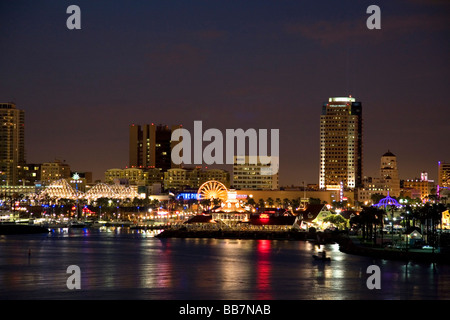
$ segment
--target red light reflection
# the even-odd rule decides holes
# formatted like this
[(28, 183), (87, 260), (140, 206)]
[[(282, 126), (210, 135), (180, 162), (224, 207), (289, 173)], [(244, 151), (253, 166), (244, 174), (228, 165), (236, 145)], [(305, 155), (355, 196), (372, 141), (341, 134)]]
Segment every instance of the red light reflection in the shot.
[(256, 277), (258, 293), (256, 299), (267, 300), (273, 299), (270, 291), (271, 286), (270, 279), (271, 267), (270, 262), (270, 258), (271, 240), (257, 240), (257, 254)]

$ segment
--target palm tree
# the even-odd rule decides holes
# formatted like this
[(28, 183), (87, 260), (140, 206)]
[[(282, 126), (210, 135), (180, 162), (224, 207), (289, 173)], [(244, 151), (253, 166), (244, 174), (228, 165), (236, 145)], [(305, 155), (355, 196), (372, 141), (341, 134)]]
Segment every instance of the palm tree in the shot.
[(213, 205), (216, 206), (220, 206), (222, 202), (222, 200), (218, 198), (214, 198), (212, 201)]
[(295, 209), (299, 207), (300, 205), (300, 198), (294, 198), (296, 199), (292, 199), (291, 202), (292, 208)]
[(280, 198), (276, 198), (275, 201), (275, 202), (277, 206), (277, 207), (281, 207), (282, 203), (282, 202)]
[(431, 242), (433, 246), (437, 246), (438, 244), (438, 236), (437, 229), (441, 226), (442, 220), (442, 214), (446, 209), (444, 205), (439, 203), (436, 203), (432, 205), (431, 204), (429, 212), (431, 221)]
[(421, 232), (424, 237), (425, 242), (428, 243), (429, 239), (429, 225), (430, 227), (429, 218), (430, 218), (429, 205), (427, 204), (424, 206), (420, 207), (417, 211), (419, 219), (421, 226)]
[(202, 206), (207, 208), (208, 211), (210, 207), (212, 202), (211, 199), (207, 198), (206, 199), (202, 199), (200, 202)]
[(284, 197), (283, 202), (284, 209), (288, 209), (291, 204), (290, 200), (287, 198), (285, 198)]
[(261, 211), (265, 209), (265, 201), (263, 199), (259, 199), (258, 204), (258, 209)]
[(256, 204), (256, 201), (252, 198), (248, 198), (247, 203), (247, 205), (252, 206), (250, 207), (255, 208)]
[(413, 226), (414, 228), (415, 224), (414, 218), (412, 212), (413, 212), (411, 207), (410, 205), (406, 205), (404, 210), (406, 222), (405, 223), (405, 228), (408, 229), (411, 225), (411, 219), (413, 222)]
[[(376, 242), (377, 225), (380, 225), (382, 231), (384, 210), (371, 206), (369, 207), (364, 207), (360, 214), (360, 220), (359, 222), (362, 228), (363, 234), (363, 239), (367, 240), (372, 239)], [(374, 236), (375, 233), (375, 238)]]

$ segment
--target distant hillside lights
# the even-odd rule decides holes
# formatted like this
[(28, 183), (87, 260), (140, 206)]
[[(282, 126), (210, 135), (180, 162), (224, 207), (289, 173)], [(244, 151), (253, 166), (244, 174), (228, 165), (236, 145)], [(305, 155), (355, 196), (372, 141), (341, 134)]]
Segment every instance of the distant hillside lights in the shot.
[[(171, 140), (178, 142), (173, 148), (171, 154), (172, 162), (178, 165), (183, 164), (191, 164), (202, 165), (204, 163), (208, 165), (215, 164), (235, 164), (234, 159), (236, 154), (239, 158), (239, 164), (244, 164), (245, 160), (246, 146), (246, 138), (250, 142), (248, 143), (249, 155), (253, 156), (249, 158), (250, 164), (258, 164), (269, 165), (271, 166), (261, 167), (260, 175), (274, 175), (278, 173), (279, 165), (279, 129), (270, 129), (271, 139), (270, 145), (271, 149), (271, 156), (268, 155), (268, 129), (259, 129), (258, 132), (254, 129), (249, 129), (245, 131), (242, 129), (226, 129), (225, 156), (225, 160), (223, 155), (224, 145), (224, 138), (220, 130), (212, 128), (206, 130), (203, 134), (202, 125), (202, 121), (194, 121), (193, 150), (194, 155), (192, 163), (191, 150), (191, 134), (187, 129), (179, 128), (172, 132)], [(203, 150), (203, 141), (212, 141), (206, 146)], [(236, 141), (237, 152), (235, 152), (235, 139)]]

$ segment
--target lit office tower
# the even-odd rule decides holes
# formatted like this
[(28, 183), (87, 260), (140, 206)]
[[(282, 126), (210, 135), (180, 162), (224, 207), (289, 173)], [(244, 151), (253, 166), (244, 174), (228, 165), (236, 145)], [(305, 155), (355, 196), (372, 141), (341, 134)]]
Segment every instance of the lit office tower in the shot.
[(400, 196), (400, 181), (398, 171), (397, 162), (397, 158), (393, 153), (388, 150), (381, 158), (380, 169), (380, 175), (381, 179), (385, 182), (390, 192), (389, 195), (397, 197)]
[(20, 169), (25, 163), (24, 129), (24, 111), (17, 109), (15, 103), (0, 103), (0, 185), (17, 185), (19, 180), (19, 173)]
[(129, 148), (129, 166), (139, 168), (160, 168), (164, 171), (176, 166), (172, 165), (171, 156), (171, 150), (173, 146), (171, 139), (172, 131), (180, 127), (181, 126), (174, 126), (170, 128), (167, 126), (151, 124), (143, 125), (136, 125), (130, 125)]
[(320, 120), (320, 170), (319, 185), (321, 189), (339, 189), (341, 185), (346, 189), (353, 189), (362, 185), (362, 104), (351, 97), (335, 97), (329, 98), (329, 101), (323, 105)]
[(439, 161), (438, 164), (438, 184), (439, 188), (445, 188), (450, 189), (450, 163), (447, 163)]

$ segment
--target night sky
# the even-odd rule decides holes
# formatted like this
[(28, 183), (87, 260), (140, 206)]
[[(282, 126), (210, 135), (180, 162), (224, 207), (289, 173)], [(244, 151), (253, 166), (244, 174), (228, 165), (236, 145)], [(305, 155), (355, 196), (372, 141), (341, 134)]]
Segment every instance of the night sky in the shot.
[[(43, 163), (57, 159), (65, 160), (74, 171), (92, 171), (95, 179), (104, 179), (104, 170), (128, 166), (128, 129), (130, 124), (181, 124), (190, 130), (194, 120), (203, 120), (203, 128), (280, 129), (280, 185), (318, 183), (319, 167), (319, 121), (322, 105), (329, 97), (351, 95), (362, 102), (364, 125), (364, 176), (378, 176), (380, 158), (388, 149), (398, 157), (400, 179), (420, 177), (420, 172), (427, 171), (431, 179), (437, 179), (437, 161), (450, 161), (449, 88), (450, 63), (450, 2), (429, 0), (353, 1), (320, 0), (316, 1), (236, 0), (184, 1), (0, 1), (0, 102), (16, 102), (18, 108), (25, 110), (26, 127), (26, 159), (28, 163)], [(381, 7), (381, 30), (370, 30), (366, 27), (367, 7), (373, 3)], [(68, 30), (66, 8), (73, 3), (81, 8), (81, 30)]]

